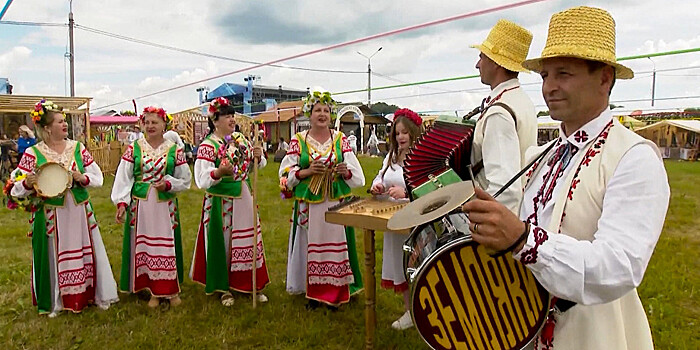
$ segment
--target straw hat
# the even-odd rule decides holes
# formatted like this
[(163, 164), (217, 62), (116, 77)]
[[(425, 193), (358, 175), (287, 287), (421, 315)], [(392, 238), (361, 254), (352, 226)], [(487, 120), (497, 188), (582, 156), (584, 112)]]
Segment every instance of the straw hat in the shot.
[(526, 60), (522, 65), (526, 68), (533, 71), (542, 71), (542, 59), (557, 57), (571, 57), (602, 62), (615, 67), (617, 79), (630, 79), (634, 77), (633, 71), (629, 68), (617, 63), (615, 49), (615, 23), (612, 17), (607, 11), (597, 8), (581, 6), (573, 8), (554, 14), (550, 20), (547, 40), (540, 58)]
[(497, 23), (492, 29), (484, 42), (479, 45), (470, 45), (470, 47), (479, 49), (484, 54), (500, 66), (515, 72), (528, 72), (522, 67), (522, 62), (526, 59), (532, 39), (532, 34), (524, 28), (512, 22), (501, 19)]

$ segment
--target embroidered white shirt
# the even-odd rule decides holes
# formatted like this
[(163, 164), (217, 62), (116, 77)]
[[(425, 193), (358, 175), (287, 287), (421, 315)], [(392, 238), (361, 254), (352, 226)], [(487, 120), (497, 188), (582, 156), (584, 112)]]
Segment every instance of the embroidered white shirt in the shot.
[[(648, 144), (636, 144), (623, 156), (606, 188), (601, 217), (598, 221), (598, 229), (592, 241), (578, 240), (568, 235), (548, 232), (546, 240), (539, 245), (534, 263), (528, 265), (537, 279), (549, 292), (558, 297), (586, 305), (606, 303), (618, 299), (640, 284), (646, 268), (662, 229), (668, 205), (670, 191), (666, 173), (663, 164)], [(560, 126), (560, 135), (555, 150), (562, 144), (569, 143), (581, 149), (596, 138), (613, 118), (610, 109), (606, 111), (566, 138)], [(533, 200), (544, 183), (543, 177), (550, 167), (545, 163), (532, 178), (532, 183), (524, 193), (520, 214), (521, 219), (526, 219), (535, 212)], [(558, 193), (569, 189), (562, 185), (568, 174), (576, 168), (586, 152), (576, 152), (554, 186), (551, 198), (558, 198)], [(543, 226), (550, 222), (555, 200), (550, 200), (538, 209), (538, 225)], [(536, 246), (534, 230), (543, 228), (533, 226), (523, 249), (513, 257), (520, 260), (522, 254)], [(556, 167), (560, 161), (550, 165)]]
[[(481, 173), (476, 175), (479, 185), (492, 196), (517, 173), (521, 170), (523, 155), (528, 148), (536, 145), (536, 118), (534, 106), (520, 86), (519, 80), (515, 78), (501, 83), (490, 92), (486, 104), (490, 105), (496, 102), (506, 103), (514, 111), (515, 117), (499, 108), (490, 109), (482, 118), (486, 118), (479, 123), (483, 126), (483, 137), (475, 137), (471, 158), (473, 165), (479, 159), (483, 160), (483, 169)], [(516, 214), (521, 201), (524, 181), (515, 181), (496, 199)], [(517, 127), (514, 118), (518, 120)], [(479, 126), (475, 132), (479, 132)]]

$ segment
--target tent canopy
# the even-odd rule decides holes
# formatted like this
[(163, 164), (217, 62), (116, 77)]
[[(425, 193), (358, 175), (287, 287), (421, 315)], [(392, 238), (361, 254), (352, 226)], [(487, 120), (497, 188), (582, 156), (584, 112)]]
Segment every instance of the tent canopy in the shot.
[[(45, 99), (53, 102), (63, 108), (68, 110), (67, 112), (75, 111), (87, 104), (92, 99), (88, 97), (75, 97), (53, 96), (12, 95), (0, 95), (0, 113), (28, 113), (33, 110), (35, 104), (42, 99)], [(79, 112), (84, 114), (84, 111)]]
[(91, 124), (136, 124), (139, 120), (139, 116), (90, 116), (90, 120)]

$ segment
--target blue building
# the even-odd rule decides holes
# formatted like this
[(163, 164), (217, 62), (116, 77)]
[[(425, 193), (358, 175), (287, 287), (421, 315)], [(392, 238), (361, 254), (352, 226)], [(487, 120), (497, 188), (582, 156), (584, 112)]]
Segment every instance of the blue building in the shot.
[(234, 105), (237, 112), (249, 115), (259, 113), (271, 108), (276, 104), (284, 101), (299, 100), (307, 96), (309, 90), (286, 88), (281, 85), (276, 87), (253, 84), (256, 77), (250, 76), (245, 79), (247, 84), (224, 83), (206, 94), (204, 101), (208, 102), (218, 97), (225, 97)]

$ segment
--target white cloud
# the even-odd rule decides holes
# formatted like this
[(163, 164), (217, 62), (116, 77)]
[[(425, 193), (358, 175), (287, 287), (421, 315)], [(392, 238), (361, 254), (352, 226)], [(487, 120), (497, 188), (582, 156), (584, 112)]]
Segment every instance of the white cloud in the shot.
[(25, 59), (29, 57), (32, 51), (28, 48), (24, 46), (16, 46), (6, 52), (0, 54), (0, 76), (10, 76), (15, 69), (22, 64)]
[[(268, 61), (321, 48), (327, 45), (441, 18), (507, 4), (509, 0), (445, 1), (420, 0), (412, 1), (353, 0), (327, 3), (322, 6), (310, 1), (265, 2), (204, 0), (196, 2), (178, 2), (155, 0), (139, 3), (124, 0), (96, 1), (74, 2), (76, 24), (139, 39), (201, 52), (256, 61)], [(393, 78), (372, 77), (372, 86), (379, 86), (476, 74), (475, 64), (477, 52), (467, 46), (484, 40), (490, 27), (502, 16), (528, 28), (535, 35), (529, 57), (539, 56), (546, 38), (549, 17), (555, 12), (580, 3), (572, 0), (544, 2), (440, 25), (406, 34), (388, 37), (288, 61), (283, 65), (356, 71), (366, 71), (367, 60), (354, 52), (373, 53), (380, 45), (384, 49), (372, 59), (373, 71)], [(243, 68), (250, 65), (170, 51), (107, 37), (75, 28), (77, 94), (95, 97), (91, 106), (97, 107)], [(696, 47), (700, 47), (700, 21), (689, 20), (700, 7), (694, 2), (677, 0), (617, 1), (592, 0), (590, 4), (608, 9), (615, 18), (618, 32), (617, 55), (626, 56)], [(18, 46), (0, 53), (0, 75), (10, 77), (18, 93), (36, 94), (65, 93), (64, 54), (67, 42), (67, 29), (63, 27), (43, 27), (13, 32), (2, 40)], [(421, 94), (421, 97), (400, 98), (386, 101), (419, 110), (470, 109), (488, 92), (427, 95), (442, 91), (485, 88), (477, 78), (416, 87), (372, 91), (373, 100)], [(242, 78), (249, 73), (261, 75), (265, 85), (280, 85), (302, 89), (319, 85), (336, 92), (366, 88), (367, 74), (322, 73), (270, 67), (264, 67), (203, 83), (212, 89), (224, 82), (243, 83)], [(68, 1), (25, 0), (13, 3), (4, 20), (67, 22)], [(657, 74), (657, 97), (698, 95), (700, 69)], [(197, 103), (196, 85), (136, 101), (138, 105), (157, 104), (171, 111), (188, 108)], [(700, 65), (700, 52), (645, 60), (624, 61), (637, 72), (650, 71), (655, 63), (657, 70)], [(613, 101), (650, 97), (651, 77), (640, 74), (638, 79), (618, 83), (613, 93)], [(658, 101), (663, 106), (700, 105), (700, 100)], [(537, 84), (525, 88), (536, 104), (543, 104)], [(273, 40), (269, 35), (280, 28), (294, 30), (283, 40)], [(344, 101), (365, 101), (366, 92), (339, 96)], [(537, 74), (522, 75), (522, 83), (540, 83)], [(131, 101), (111, 108), (132, 109)], [(649, 106), (649, 102), (624, 104), (637, 107)]]

